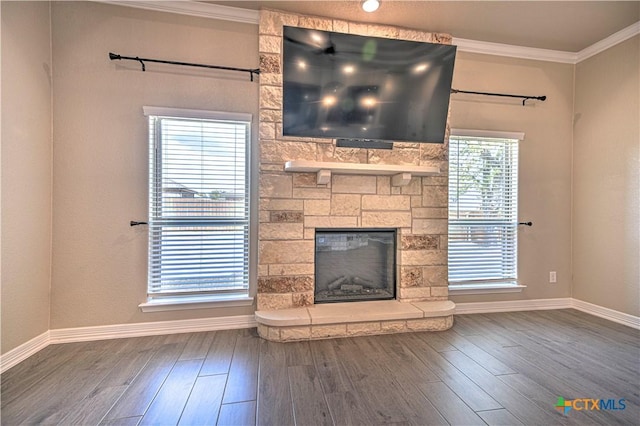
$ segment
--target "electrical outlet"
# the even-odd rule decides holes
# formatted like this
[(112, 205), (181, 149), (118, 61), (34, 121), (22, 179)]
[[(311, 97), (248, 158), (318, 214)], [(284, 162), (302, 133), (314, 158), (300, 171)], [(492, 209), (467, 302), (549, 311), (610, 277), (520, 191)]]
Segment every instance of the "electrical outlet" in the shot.
[(557, 278), (556, 271), (550, 271), (549, 276), (549, 282), (551, 283), (555, 283), (557, 282)]

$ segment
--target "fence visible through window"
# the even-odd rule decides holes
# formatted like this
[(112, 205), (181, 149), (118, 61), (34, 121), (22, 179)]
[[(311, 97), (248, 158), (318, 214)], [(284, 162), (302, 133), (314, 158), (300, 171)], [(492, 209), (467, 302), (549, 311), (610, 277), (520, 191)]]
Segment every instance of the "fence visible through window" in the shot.
[(154, 115), (149, 113), (150, 167), (149, 206), (149, 273), (148, 294), (153, 297), (238, 292), (248, 293), (249, 198), (248, 193), (247, 151), (250, 125), (249, 121), (210, 118)]

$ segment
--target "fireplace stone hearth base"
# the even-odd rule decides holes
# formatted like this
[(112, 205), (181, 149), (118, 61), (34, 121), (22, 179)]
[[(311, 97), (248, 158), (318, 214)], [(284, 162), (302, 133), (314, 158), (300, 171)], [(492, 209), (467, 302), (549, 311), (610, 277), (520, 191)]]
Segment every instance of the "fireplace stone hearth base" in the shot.
[(326, 304), (290, 309), (259, 311), (255, 313), (259, 335), (265, 339), (279, 342), (313, 340), (331, 338), (422, 331), (443, 331), (452, 327), (455, 304), (451, 301), (434, 301), (405, 303), (394, 300), (390, 301), (374, 301)]

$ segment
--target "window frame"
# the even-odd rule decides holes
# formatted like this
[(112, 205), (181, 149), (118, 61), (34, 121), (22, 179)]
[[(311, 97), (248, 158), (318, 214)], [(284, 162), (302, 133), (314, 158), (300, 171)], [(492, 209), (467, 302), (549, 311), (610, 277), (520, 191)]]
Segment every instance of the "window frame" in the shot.
[[(254, 232), (252, 222), (253, 188), (251, 174), (252, 114), (186, 109), (145, 106), (143, 112), (146, 118), (147, 127), (149, 130), (151, 117), (174, 119), (227, 121), (244, 122), (247, 126), (247, 134), (245, 142), (245, 164), (246, 212), (247, 230), (245, 242), (247, 248), (246, 267), (248, 271), (247, 288), (239, 291), (220, 291), (222, 292), (208, 291), (198, 294), (189, 293), (170, 295), (158, 295), (151, 291), (151, 275), (148, 276), (146, 290), (147, 300), (139, 305), (143, 312), (150, 312), (170, 310), (195, 309), (217, 307), (251, 306), (253, 303), (251, 279), (253, 275), (251, 256), (253, 249)], [(152, 171), (160, 174), (154, 177), (162, 176), (162, 171), (158, 167), (162, 155), (156, 155), (150, 152), (148, 160), (149, 172), (149, 194), (147, 198), (149, 206), (149, 222), (152, 222), (151, 211), (153, 203), (152, 197), (158, 195), (154, 189), (151, 175)], [(147, 256), (150, 262), (152, 248), (151, 229), (149, 229), (149, 243)], [(152, 150), (151, 140), (157, 141), (157, 135), (148, 135), (149, 149)], [(147, 268), (148, 274), (152, 273), (150, 263)]]
[[(495, 281), (491, 280), (482, 280), (462, 282), (453, 284), (450, 282), (448, 287), (450, 294), (454, 295), (473, 294), (498, 293), (521, 292), (526, 286), (521, 283), (516, 275), (516, 279)], [(450, 135), (450, 139), (461, 137), (477, 138), (506, 139), (518, 140), (518, 151), (521, 142), (524, 140), (525, 134), (521, 132), (512, 132), (462, 129), (451, 129)], [(518, 229), (516, 225), (515, 233), (516, 231), (515, 262), (515, 267), (517, 272), (517, 260), (518, 256), (517, 237)], [(516, 215), (517, 213), (517, 204), (519, 199), (519, 195), (516, 191)], [(448, 224), (452, 220), (448, 218)], [(517, 179), (520, 180), (519, 173)]]

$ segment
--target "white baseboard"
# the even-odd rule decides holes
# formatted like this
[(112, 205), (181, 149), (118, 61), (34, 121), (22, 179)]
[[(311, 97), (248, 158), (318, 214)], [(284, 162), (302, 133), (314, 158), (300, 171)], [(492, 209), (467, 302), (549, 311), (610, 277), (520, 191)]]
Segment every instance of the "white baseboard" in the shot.
[(572, 307), (571, 298), (556, 298), (552, 299), (542, 299), (522, 300), (504, 301), (482, 302), (456, 303), (456, 314), (490, 313), (499, 312), (526, 311), (560, 309), (564, 309)]
[(596, 316), (640, 330), (640, 317), (628, 314), (572, 298), (556, 298), (554, 299), (516, 300), (512, 301), (479, 302), (465, 303), (456, 303), (456, 314), (492, 313), (497, 312), (531, 311), (538, 310), (563, 309), (571, 308)]
[(637, 329), (640, 329), (640, 317), (635, 316), (611, 309), (576, 299), (572, 299), (572, 308), (596, 316)]
[(50, 330), (0, 356), (0, 373), (9, 369), (51, 344), (68, 343), (85, 341), (104, 340), (117, 338), (140, 337), (144, 336), (207, 331), (231, 329), (250, 328), (258, 326), (253, 315), (240, 315), (227, 317), (196, 319), (128, 324), (123, 324)]
[[(230, 329), (251, 328), (257, 326), (254, 315), (243, 315), (239, 316), (156, 322), (59, 329), (50, 330), (38, 336), (0, 356), (0, 373), (4, 372), (51, 344), (76, 342), (179, 333), (197, 332)], [(456, 303), (456, 314), (490, 313), (574, 308), (583, 312), (640, 330), (640, 317), (631, 315), (572, 298), (557, 298), (551, 299), (517, 300), (513, 301)]]
[(186, 333), (230, 329), (249, 328), (258, 326), (253, 315), (236, 316), (183, 320), (111, 325), (75, 328), (57, 329), (50, 331), (50, 344), (64, 343), (134, 337), (180, 333)]
[(0, 373), (2, 373), (45, 348), (50, 344), (50, 331), (46, 331), (40, 335), (15, 348), (0, 356)]

